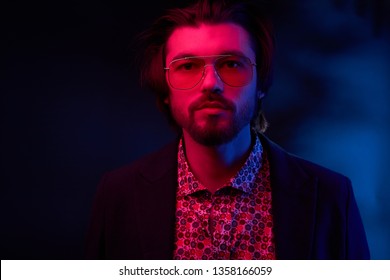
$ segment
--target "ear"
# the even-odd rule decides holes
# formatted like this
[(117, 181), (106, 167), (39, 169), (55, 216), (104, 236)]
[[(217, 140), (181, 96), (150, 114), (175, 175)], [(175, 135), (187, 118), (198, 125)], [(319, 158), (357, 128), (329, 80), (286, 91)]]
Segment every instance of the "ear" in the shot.
[(265, 93), (260, 90), (258, 90), (257, 93), (257, 98), (259, 99), (263, 99), (265, 97)]

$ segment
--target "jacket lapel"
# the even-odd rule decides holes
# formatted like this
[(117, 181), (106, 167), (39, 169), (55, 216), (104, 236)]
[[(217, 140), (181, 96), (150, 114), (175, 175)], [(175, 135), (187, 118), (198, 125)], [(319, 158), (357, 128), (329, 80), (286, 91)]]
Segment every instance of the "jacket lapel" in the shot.
[(140, 170), (139, 187), (136, 191), (136, 209), (137, 229), (141, 243), (142, 253), (145, 259), (172, 259), (174, 240), (175, 213), (176, 203), (177, 169), (177, 143), (174, 142), (163, 149), (154, 156), (146, 159), (141, 166)]
[(277, 259), (310, 259), (312, 247), (315, 222), (315, 212), (317, 196), (317, 178), (310, 177), (301, 167), (296, 159), (264, 136), (260, 136), (264, 147), (268, 154), (270, 163), (271, 181), (273, 208), (276, 255)]

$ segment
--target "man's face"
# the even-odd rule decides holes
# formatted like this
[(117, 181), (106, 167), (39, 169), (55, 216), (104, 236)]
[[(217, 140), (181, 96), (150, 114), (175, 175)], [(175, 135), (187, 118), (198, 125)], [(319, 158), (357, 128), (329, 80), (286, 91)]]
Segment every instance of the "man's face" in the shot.
[[(228, 62), (222, 66), (218, 65), (218, 55), (233, 54), (249, 58), (251, 62), (255, 62), (255, 54), (251, 46), (249, 35), (240, 25), (229, 23), (213, 25), (203, 24), (199, 27), (183, 27), (176, 29), (168, 39), (166, 51), (166, 65), (171, 68), (166, 73), (166, 78), (169, 82), (169, 75), (174, 75), (171, 62), (184, 57), (195, 56), (206, 62), (206, 67), (199, 67), (205, 70), (203, 76), (199, 75), (198, 83), (190, 89), (178, 89), (174, 83), (169, 83), (170, 93), (166, 101), (170, 106), (173, 117), (182, 128), (184, 133), (193, 138), (198, 143), (208, 146), (220, 145), (232, 141), (244, 128), (249, 131), (250, 121), (253, 117), (256, 105), (256, 68), (250, 65), (253, 76), (245, 85), (233, 86), (224, 83), (215, 68), (221, 69), (227, 65), (231, 68), (235, 67), (234, 63)], [(195, 68), (191, 65), (182, 64), (186, 71)], [(181, 80), (178, 80), (177, 84), (181, 84)]]

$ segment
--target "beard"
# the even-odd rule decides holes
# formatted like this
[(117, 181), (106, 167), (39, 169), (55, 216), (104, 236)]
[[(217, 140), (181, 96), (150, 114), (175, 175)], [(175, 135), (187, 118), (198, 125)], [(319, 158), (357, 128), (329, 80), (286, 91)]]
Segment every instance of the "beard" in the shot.
[[(231, 141), (239, 134), (241, 130), (249, 124), (254, 115), (256, 102), (248, 100), (238, 108), (235, 105), (235, 104), (219, 95), (217, 95), (212, 98), (209, 97), (195, 102), (188, 109), (188, 114), (183, 113), (183, 108), (179, 106), (171, 107), (172, 114), (177, 123), (198, 143), (210, 147), (225, 144)], [(204, 103), (214, 101), (215, 101), (222, 105), (227, 112), (225, 112), (221, 115), (203, 115), (201, 121), (196, 118), (197, 111)]]
[(207, 123), (203, 125), (199, 125), (196, 121), (190, 121), (187, 130), (188, 132), (195, 141), (205, 146), (217, 146), (228, 143), (234, 139), (242, 129), (245, 125), (239, 122), (238, 118), (233, 118), (230, 125), (223, 126), (219, 125), (219, 120), (216, 118), (208, 117)]

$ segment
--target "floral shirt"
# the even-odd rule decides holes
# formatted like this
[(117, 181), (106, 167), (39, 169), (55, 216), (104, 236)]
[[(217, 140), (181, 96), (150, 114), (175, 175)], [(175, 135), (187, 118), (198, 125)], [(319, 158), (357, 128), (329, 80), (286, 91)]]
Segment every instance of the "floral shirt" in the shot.
[(270, 178), (268, 160), (258, 138), (246, 162), (237, 174), (213, 194), (195, 178), (190, 169), (185, 156), (182, 139), (179, 144), (178, 157), (178, 185), (177, 194), (175, 240), (174, 259), (275, 259), (275, 250), (273, 234), (273, 223)]

